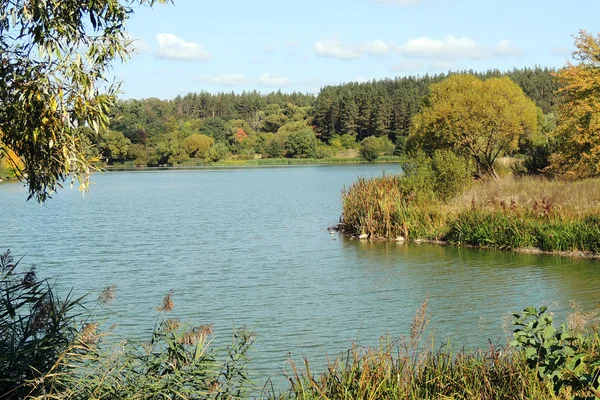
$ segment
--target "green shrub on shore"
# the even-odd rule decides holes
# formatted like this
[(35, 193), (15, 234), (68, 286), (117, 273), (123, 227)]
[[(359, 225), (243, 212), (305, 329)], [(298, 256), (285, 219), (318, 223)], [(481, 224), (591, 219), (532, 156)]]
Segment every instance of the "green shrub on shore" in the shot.
[(472, 180), (466, 162), (449, 151), (436, 151), (433, 158), (428, 157), (422, 152), (401, 160), (403, 174), (399, 176), (386, 176), (370, 179), (359, 178), (350, 188), (342, 190), (343, 212), (341, 230), (354, 235), (367, 235), (371, 238), (394, 238), (398, 236), (415, 239), (419, 238), (440, 239), (446, 224), (446, 212), (441, 206), (446, 198), (453, 196), (469, 187)]

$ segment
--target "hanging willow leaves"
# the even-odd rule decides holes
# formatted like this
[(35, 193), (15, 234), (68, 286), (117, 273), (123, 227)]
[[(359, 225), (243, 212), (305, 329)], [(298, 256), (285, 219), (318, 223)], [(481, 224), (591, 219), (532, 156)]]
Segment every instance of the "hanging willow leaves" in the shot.
[(89, 139), (83, 127), (92, 127), (95, 133), (108, 123), (108, 111), (114, 100), (118, 84), (108, 81), (107, 75), (113, 60), (126, 60), (132, 51), (132, 42), (127, 35), (125, 24), (133, 12), (133, 6), (170, 2), (170, 0), (3, 0), (0, 4), (0, 157), (14, 151), (24, 163), (17, 174), (29, 186), (29, 197), (44, 202), (66, 179), (79, 180), (81, 190), (87, 190), (94, 159), (89, 157), (87, 150)]

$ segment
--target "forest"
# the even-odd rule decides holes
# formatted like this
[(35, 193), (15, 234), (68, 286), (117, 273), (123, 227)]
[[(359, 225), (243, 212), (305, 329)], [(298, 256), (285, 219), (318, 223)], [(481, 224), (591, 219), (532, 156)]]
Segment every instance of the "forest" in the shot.
[[(155, 98), (120, 100), (112, 111), (110, 126), (97, 136), (89, 135), (93, 147), (107, 164), (124, 163), (140, 166), (203, 164), (228, 159), (248, 160), (258, 158), (318, 158), (359, 156), (371, 161), (380, 156), (402, 154), (410, 128), (411, 120), (420, 110), (431, 85), (457, 73), (402, 77), (362, 83), (349, 83), (323, 87), (317, 95), (275, 92), (266, 95), (256, 91), (237, 93), (191, 93), (168, 100), (160, 100)], [(558, 97), (558, 86), (552, 69), (536, 67), (502, 72), (494, 69), (483, 73), (463, 71), (483, 79), (505, 76), (516, 82), (538, 107), (540, 121), (553, 121)]]

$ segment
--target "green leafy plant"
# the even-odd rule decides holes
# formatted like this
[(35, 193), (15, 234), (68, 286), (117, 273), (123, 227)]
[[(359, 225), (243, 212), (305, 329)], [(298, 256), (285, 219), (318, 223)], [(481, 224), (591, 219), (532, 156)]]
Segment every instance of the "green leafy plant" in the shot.
[(592, 399), (600, 397), (598, 389), (600, 385), (600, 360), (596, 357), (591, 357), (586, 345), (586, 338), (582, 335), (576, 335), (564, 324), (557, 329), (553, 324), (553, 317), (545, 307), (536, 308), (529, 306), (521, 313), (513, 313), (513, 324), (517, 326), (513, 334), (514, 339), (509, 343), (523, 354), (529, 367), (535, 369), (539, 378), (543, 380), (549, 380), (552, 384), (556, 394), (568, 387), (572, 392), (578, 394), (573, 398), (580, 399)]

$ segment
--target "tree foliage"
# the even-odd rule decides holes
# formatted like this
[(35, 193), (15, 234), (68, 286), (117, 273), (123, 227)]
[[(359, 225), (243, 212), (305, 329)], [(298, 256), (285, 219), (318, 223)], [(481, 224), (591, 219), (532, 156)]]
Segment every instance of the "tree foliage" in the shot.
[(208, 136), (199, 134), (192, 134), (184, 139), (183, 146), (190, 157), (198, 158), (203, 159), (208, 155), (209, 150), (214, 143), (214, 139)]
[(126, 59), (131, 51), (131, 41), (126, 37), (125, 23), (131, 14), (133, 4), (165, 3), (169, 0), (109, 0), (93, 1), (61, 0), (32, 1), (22, 0), (5, 0), (0, 3), (0, 153), (5, 154), (12, 149), (23, 161), (23, 167), (19, 174), (28, 184), (31, 197), (43, 202), (68, 176), (77, 177), (86, 190), (92, 161), (86, 150), (87, 141), (81, 136), (80, 126), (91, 126), (97, 133), (100, 127), (108, 123), (108, 111), (119, 85), (106, 82), (107, 71), (113, 61)]
[(373, 161), (380, 156), (393, 154), (394, 147), (393, 143), (386, 137), (376, 137), (372, 136), (366, 138), (361, 141), (360, 154), (362, 157), (369, 161)]
[(521, 88), (507, 77), (488, 79), (484, 81), (472, 75), (455, 75), (443, 81), (431, 85), (430, 94), (421, 112), (414, 117), (411, 132), (411, 139), (420, 147), (429, 151), (436, 149), (452, 148), (473, 158), (480, 172), (498, 178), (494, 168), (494, 161), (503, 154), (517, 149), (520, 138), (528, 132), (537, 132), (537, 111), (535, 103), (524, 94)]
[(559, 107), (559, 120), (555, 134), (559, 148), (557, 153), (553, 155), (551, 168), (554, 173), (571, 178), (582, 178), (600, 175), (600, 33), (596, 37), (585, 31), (581, 31), (575, 39), (576, 50), (573, 55), (578, 64), (569, 64), (557, 73), (557, 77), (561, 85), (560, 92), (564, 100)]

